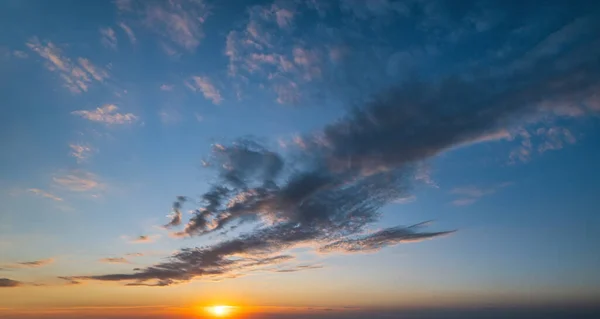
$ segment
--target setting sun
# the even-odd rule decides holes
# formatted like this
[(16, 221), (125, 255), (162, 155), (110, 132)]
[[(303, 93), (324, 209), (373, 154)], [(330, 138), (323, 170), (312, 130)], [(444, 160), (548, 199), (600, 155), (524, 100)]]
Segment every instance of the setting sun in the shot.
[(217, 306), (206, 307), (207, 311), (212, 314), (212, 315), (221, 317), (226, 316), (230, 314), (233, 308), (232, 306), (222, 305), (215, 305)]

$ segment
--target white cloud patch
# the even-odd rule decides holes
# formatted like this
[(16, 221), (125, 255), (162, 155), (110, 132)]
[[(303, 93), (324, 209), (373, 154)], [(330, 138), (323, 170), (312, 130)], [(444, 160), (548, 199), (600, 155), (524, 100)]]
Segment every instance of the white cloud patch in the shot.
[(111, 28), (107, 28), (101, 28), (99, 31), (101, 35), (101, 43), (106, 47), (110, 48), (114, 50), (117, 50), (118, 42), (115, 31)]
[[(200, 43), (204, 36), (203, 25), (210, 13), (209, 7), (201, 0), (184, 0), (180, 1), (133, 1), (126, 4), (120, 3), (116, 4), (122, 15), (131, 15), (133, 19), (138, 19), (142, 25), (161, 36), (161, 40), (192, 53)], [(131, 29), (121, 26), (131, 39), (136, 39), (128, 34)], [(170, 45), (171, 50), (175, 51)]]
[(101, 82), (109, 76), (107, 72), (101, 68), (93, 65), (90, 61), (84, 58), (78, 58), (76, 63), (72, 62), (68, 57), (64, 56), (59, 48), (51, 42), (42, 43), (35, 36), (26, 44), (32, 51), (36, 53), (46, 61), (46, 67), (51, 71), (59, 73), (60, 77), (64, 81), (64, 86), (74, 93), (80, 93), (88, 91), (89, 86), (95, 81)]
[(91, 121), (112, 125), (117, 125), (130, 124), (136, 122), (138, 119), (138, 117), (131, 113), (119, 113), (116, 105), (112, 104), (108, 104), (91, 111), (85, 110), (78, 110), (71, 113)]
[(53, 185), (75, 192), (84, 192), (99, 191), (104, 189), (105, 185), (99, 181), (99, 178), (94, 174), (81, 170), (72, 170), (72, 171), (62, 174), (53, 177)]
[(491, 195), (504, 188), (514, 184), (510, 182), (506, 182), (495, 185), (491, 187), (476, 187), (474, 186), (458, 187), (451, 190), (450, 193), (459, 197), (459, 198), (452, 201), (451, 203), (456, 206), (463, 206), (470, 205), (474, 203), (482, 197)]
[(94, 151), (90, 146), (82, 144), (70, 144), (69, 146), (71, 150), (70, 155), (74, 157), (77, 161), (79, 163), (85, 162), (91, 155)]
[(220, 104), (223, 100), (219, 90), (217, 89), (208, 77), (204, 76), (193, 76), (190, 81), (186, 81), (184, 84), (194, 92), (198, 91), (202, 92), (202, 93), (206, 99), (211, 100), (215, 104)]

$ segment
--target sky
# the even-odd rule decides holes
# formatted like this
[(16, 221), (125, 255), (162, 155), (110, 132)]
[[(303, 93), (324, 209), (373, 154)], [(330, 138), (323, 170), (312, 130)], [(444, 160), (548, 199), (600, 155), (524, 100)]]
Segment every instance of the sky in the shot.
[(211, 306), (225, 305), (233, 318), (475, 318), (487, 311), (489, 318), (592, 315), (600, 298), (600, 213), (600, 186), (600, 5), (592, 1), (465, 1), (418, 0), (130, 1), (4, 0), (0, 6), (0, 318), (212, 318)]

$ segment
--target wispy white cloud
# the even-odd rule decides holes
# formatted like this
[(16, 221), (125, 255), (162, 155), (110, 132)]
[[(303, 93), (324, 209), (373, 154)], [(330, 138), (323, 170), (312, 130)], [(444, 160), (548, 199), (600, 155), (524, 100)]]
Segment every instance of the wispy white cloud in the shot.
[(215, 104), (220, 104), (223, 100), (223, 99), (219, 91), (213, 84), (209, 78), (205, 76), (193, 76), (190, 81), (186, 81), (184, 84), (194, 92), (199, 90), (203, 94), (206, 99), (211, 100)]
[[(140, 20), (140, 24), (161, 36), (160, 41), (164, 41), (190, 52), (194, 51), (201, 41), (204, 36), (203, 25), (210, 14), (209, 6), (203, 0), (184, 0), (180, 1), (144, 1), (118, 2), (117, 7), (123, 15), (130, 15), (131, 18)], [(121, 26), (131, 39), (135, 39), (130, 28), (125, 28)], [(169, 47), (174, 51), (173, 47)]]
[(96, 80), (100, 82), (104, 82), (104, 79), (108, 78), (108, 73), (104, 70), (98, 67), (93, 65), (88, 59), (82, 58), (78, 58), (78, 61), (81, 67)]
[(118, 45), (118, 41), (115, 32), (112, 28), (108, 27), (109, 28), (101, 28), (99, 31), (101, 35), (101, 43), (105, 46), (110, 48), (114, 50), (116, 50)]
[(491, 195), (503, 188), (513, 185), (513, 182), (505, 182), (489, 187), (477, 187), (473, 186), (459, 187), (455, 188), (450, 191), (451, 194), (459, 196), (459, 198), (452, 201), (451, 203), (456, 206), (464, 206), (469, 205), (475, 203), (479, 199), (485, 196)]
[(81, 144), (70, 144), (69, 146), (71, 150), (70, 155), (74, 157), (77, 161), (78, 163), (85, 162), (91, 155), (93, 151), (93, 150), (90, 146)]
[(88, 120), (101, 123), (114, 125), (130, 124), (136, 122), (138, 119), (138, 117), (131, 113), (121, 113), (117, 112), (118, 108), (115, 104), (108, 104), (91, 111), (85, 110), (80, 110), (72, 112), (72, 114), (80, 116)]
[(131, 44), (135, 44), (137, 40), (137, 39), (134, 32), (133, 31), (129, 26), (122, 22), (120, 24), (119, 22), (119, 27), (125, 32), (129, 39), (131, 43)]
[(51, 199), (55, 201), (63, 201), (63, 199), (49, 192), (45, 191), (41, 189), (35, 188), (31, 188), (27, 190), (29, 192), (42, 197)]
[(46, 61), (46, 67), (51, 71), (58, 72), (60, 77), (64, 81), (64, 86), (74, 93), (79, 93), (87, 91), (89, 86), (94, 80), (100, 82), (109, 77), (107, 72), (101, 68), (93, 65), (89, 60), (82, 58), (77, 59), (78, 63), (73, 63), (68, 57), (64, 56), (59, 48), (51, 42), (42, 43), (35, 37), (25, 44)]
[(86, 171), (80, 170), (73, 170), (66, 173), (54, 176), (53, 179), (53, 185), (72, 191), (77, 192), (84, 192), (99, 191), (104, 189), (105, 185), (99, 181), (99, 177), (94, 174)]
[(575, 144), (577, 140), (571, 132), (571, 131), (565, 128), (559, 127), (553, 127), (549, 128), (540, 128), (536, 131), (536, 135), (543, 137), (545, 140), (538, 148), (538, 152), (541, 153), (552, 150), (557, 150), (562, 149), (565, 143), (570, 144)]
[(13, 56), (14, 56), (18, 58), (24, 59), (28, 57), (28, 54), (26, 52), (18, 50), (14, 50), (13, 52)]

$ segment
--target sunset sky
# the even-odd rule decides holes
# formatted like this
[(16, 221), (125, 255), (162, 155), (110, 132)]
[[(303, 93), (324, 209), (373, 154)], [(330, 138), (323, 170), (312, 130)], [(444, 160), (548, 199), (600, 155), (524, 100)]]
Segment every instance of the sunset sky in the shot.
[(600, 3), (589, 1), (308, 0), (84, 1), (2, 0), (0, 12), (0, 318), (213, 318), (222, 311), (232, 318), (444, 318), (451, 311), (465, 319), (482, 307), (505, 311), (560, 308), (565, 311), (586, 311), (600, 300), (600, 124)]

